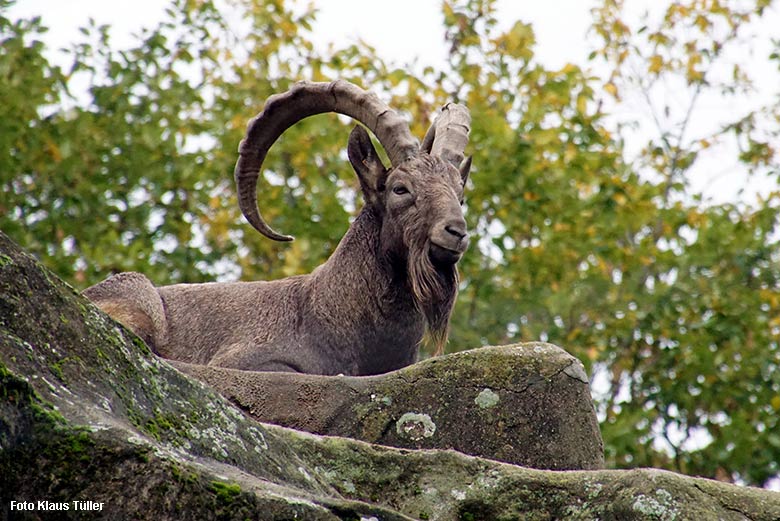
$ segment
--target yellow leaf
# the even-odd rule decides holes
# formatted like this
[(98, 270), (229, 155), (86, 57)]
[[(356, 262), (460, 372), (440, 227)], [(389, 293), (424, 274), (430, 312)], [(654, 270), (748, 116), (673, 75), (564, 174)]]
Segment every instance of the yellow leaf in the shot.
[(228, 128), (235, 129), (239, 129), (243, 130), (246, 126), (247, 122), (244, 115), (239, 114), (233, 117), (230, 121), (230, 127)]
[(576, 146), (570, 143), (567, 143), (566, 148), (564, 152), (564, 162), (568, 163), (572, 161), (576, 158), (578, 154), (578, 150)]
[(586, 113), (587, 107), (587, 100), (586, 96), (580, 94), (577, 98), (576, 103), (576, 107), (578, 112), (582, 114)]
[(566, 63), (560, 72), (566, 75), (571, 74), (577, 71), (578, 67), (570, 63)]
[(604, 85), (604, 90), (608, 93), (614, 97), (618, 97), (618, 90), (615, 84), (611, 82), (609, 82)]
[(686, 219), (687, 224), (692, 227), (696, 227), (700, 225), (704, 221), (704, 217), (698, 210), (694, 208), (695, 209), (691, 209), (687, 212)]
[(59, 163), (62, 159), (62, 155), (60, 150), (56, 143), (52, 141), (47, 141), (46, 146), (47, 150), (55, 163)]
[(699, 31), (705, 32), (710, 26), (711, 25), (708, 19), (704, 16), (700, 14), (701, 15), (697, 15), (694, 22), (696, 26), (701, 30)]
[[(774, 290), (766, 289), (762, 289), (759, 293), (762, 300), (770, 304), (773, 309), (777, 309), (780, 305), (780, 294)], [(780, 325), (780, 317), (776, 317), (775, 319)]]
[(454, 10), (452, 6), (449, 2), (444, 2), (442, 6), (443, 13), (444, 15), (445, 23), (450, 25), (455, 23), (455, 14)]
[(663, 66), (663, 59), (660, 55), (656, 54), (650, 57), (650, 63), (648, 67), (649, 72), (654, 74), (658, 74), (661, 70)]
[(529, 59), (532, 55), (531, 49), (535, 42), (535, 37), (531, 26), (518, 21), (501, 39), (501, 45), (505, 53), (511, 56), (519, 58)]
[(776, 394), (771, 400), (771, 405), (775, 411), (776, 411), (780, 410), (780, 396)]

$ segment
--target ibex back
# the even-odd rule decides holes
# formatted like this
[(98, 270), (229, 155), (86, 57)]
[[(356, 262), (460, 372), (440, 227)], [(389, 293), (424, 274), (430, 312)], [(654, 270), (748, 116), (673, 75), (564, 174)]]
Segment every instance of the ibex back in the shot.
[(465, 106), (446, 104), (419, 146), (406, 123), (377, 97), (343, 80), (330, 83), (299, 83), (287, 92), (270, 97), (261, 113), (251, 121), (240, 147), (235, 172), (240, 208), (253, 227), (267, 237), (283, 242), (293, 238), (273, 231), (260, 216), (255, 188), (262, 164), (270, 147), (285, 130), (307, 116), (334, 111), (358, 120), (375, 134), (387, 153), (392, 167), (385, 168), (362, 125), (355, 127), (348, 139), (348, 156), (357, 176), (366, 203), (329, 259), (310, 274), (273, 281), (173, 285), (155, 288), (145, 276), (137, 273), (121, 273), (85, 290), (84, 294), (105, 311), (140, 335), (160, 356), (181, 361), (250, 370), (291, 371), (318, 374), (372, 375), (400, 368), (415, 362), (426, 329), (438, 351), (445, 343), (458, 286), (457, 263), (469, 244), (461, 203), (471, 161), (463, 155), (468, 138), (470, 119)]

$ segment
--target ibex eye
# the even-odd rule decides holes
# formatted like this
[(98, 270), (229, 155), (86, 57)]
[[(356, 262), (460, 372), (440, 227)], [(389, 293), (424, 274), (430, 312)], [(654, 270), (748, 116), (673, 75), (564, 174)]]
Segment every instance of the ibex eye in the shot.
[(407, 194), (410, 192), (409, 191), (406, 187), (402, 185), (398, 185), (393, 188), (393, 193), (397, 195), (402, 195)]

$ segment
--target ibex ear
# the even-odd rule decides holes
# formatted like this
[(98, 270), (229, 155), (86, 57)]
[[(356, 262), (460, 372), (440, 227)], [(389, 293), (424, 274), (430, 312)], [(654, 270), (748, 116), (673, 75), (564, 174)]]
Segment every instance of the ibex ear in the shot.
[(359, 179), (364, 196), (369, 204), (377, 201), (380, 188), (384, 183), (387, 171), (380, 159), (367, 132), (362, 126), (358, 125), (351, 132), (348, 143), (348, 157)]
[(468, 179), (472, 162), (472, 155), (463, 160), (459, 167), (459, 170), (461, 177), (464, 188)]

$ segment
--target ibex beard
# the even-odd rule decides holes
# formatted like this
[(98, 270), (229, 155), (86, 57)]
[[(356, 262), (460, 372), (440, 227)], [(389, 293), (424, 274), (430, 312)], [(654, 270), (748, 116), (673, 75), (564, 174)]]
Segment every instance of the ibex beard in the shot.
[(410, 252), (409, 274), (410, 282), (414, 299), (420, 311), (424, 315), (427, 326), (427, 333), (435, 349), (435, 356), (442, 353), (448, 338), (450, 316), (457, 297), (459, 279), (456, 264), (435, 267), (429, 256), (422, 253), (429, 249), (427, 242), (422, 248), (420, 252)]

